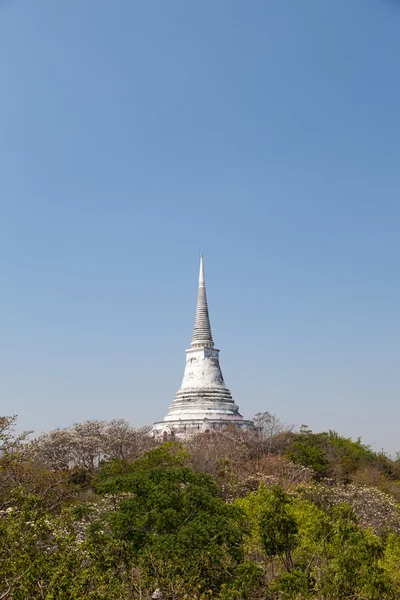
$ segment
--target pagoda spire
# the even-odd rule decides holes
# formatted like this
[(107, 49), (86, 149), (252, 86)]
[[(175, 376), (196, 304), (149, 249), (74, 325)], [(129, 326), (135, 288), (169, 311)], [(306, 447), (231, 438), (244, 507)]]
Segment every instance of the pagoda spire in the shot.
[(186, 363), (181, 385), (163, 421), (156, 422), (153, 427), (153, 432), (155, 436), (161, 435), (165, 441), (170, 436), (185, 437), (198, 434), (213, 429), (219, 429), (230, 426), (253, 430), (254, 426), (253, 422), (243, 419), (229, 389), (225, 385), (219, 361), (219, 350), (214, 347), (210, 324), (207, 302), (203, 261), (203, 255), (200, 253), (200, 264), (198, 296), (195, 322), (191, 346), (186, 352)]
[(199, 286), (195, 322), (192, 340), (191, 347), (213, 347), (214, 345), (211, 330), (208, 308), (204, 275), (203, 256), (201, 253), (200, 255)]

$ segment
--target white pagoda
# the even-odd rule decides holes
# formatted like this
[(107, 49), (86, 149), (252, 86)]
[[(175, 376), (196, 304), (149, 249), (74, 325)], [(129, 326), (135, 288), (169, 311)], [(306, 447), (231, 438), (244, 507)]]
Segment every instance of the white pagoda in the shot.
[(212, 336), (207, 302), (203, 262), (203, 254), (200, 258), (199, 287), (194, 330), (190, 349), (186, 350), (186, 365), (181, 387), (177, 393), (167, 415), (163, 421), (155, 423), (153, 427), (153, 435), (167, 438), (171, 436), (182, 437), (209, 430), (222, 428), (230, 425), (246, 429), (253, 429), (254, 425), (252, 421), (244, 420), (232, 397), (230, 390), (225, 385), (219, 362), (219, 350), (215, 348)]

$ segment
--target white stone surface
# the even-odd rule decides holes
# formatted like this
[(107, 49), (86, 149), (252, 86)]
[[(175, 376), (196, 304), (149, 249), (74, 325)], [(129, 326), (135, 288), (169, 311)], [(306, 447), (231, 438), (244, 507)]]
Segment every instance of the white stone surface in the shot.
[(224, 382), (219, 362), (219, 350), (215, 349), (211, 332), (206, 293), (203, 260), (204, 256), (200, 255), (199, 287), (194, 330), (190, 349), (186, 350), (186, 365), (181, 386), (176, 395), (167, 415), (162, 422), (155, 423), (153, 427), (153, 433), (157, 435), (161, 434), (169, 436), (173, 434), (178, 436), (187, 435), (213, 428), (223, 427), (231, 424), (245, 428), (254, 428), (253, 422), (244, 420), (232, 398), (231, 393)]

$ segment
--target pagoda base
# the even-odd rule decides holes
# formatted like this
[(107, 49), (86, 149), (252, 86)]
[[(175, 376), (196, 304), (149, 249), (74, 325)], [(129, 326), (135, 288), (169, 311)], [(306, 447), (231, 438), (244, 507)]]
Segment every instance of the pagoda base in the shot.
[(240, 416), (233, 416), (229, 418), (180, 419), (157, 422), (153, 424), (152, 435), (157, 438), (160, 437), (167, 439), (175, 438), (176, 439), (190, 437), (200, 433), (211, 431), (221, 430), (228, 427), (233, 427), (245, 430), (255, 430), (254, 423), (250, 420), (245, 420)]

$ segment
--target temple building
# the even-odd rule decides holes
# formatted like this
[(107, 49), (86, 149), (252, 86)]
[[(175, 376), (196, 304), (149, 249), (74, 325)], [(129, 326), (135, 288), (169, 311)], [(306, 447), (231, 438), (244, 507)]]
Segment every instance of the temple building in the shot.
[(197, 305), (194, 329), (190, 349), (186, 350), (186, 364), (182, 384), (175, 397), (164, 420), (153, 424), (153, 434), (157, 436), (161, 435), (165, 438), (172, 436), (181, 437), (213, 429), (222, 428), (229, 425), (249, 429), (254, 427), (253, 422), (248, 420), (244, 420), (232, 397), (230, 390), (226, 387), (222, 374), (219, 362), (219, 350), (215, 348), (211, 330), (206, 293), (203, 262), (203, 255), (200, 255), (200, 267)]

